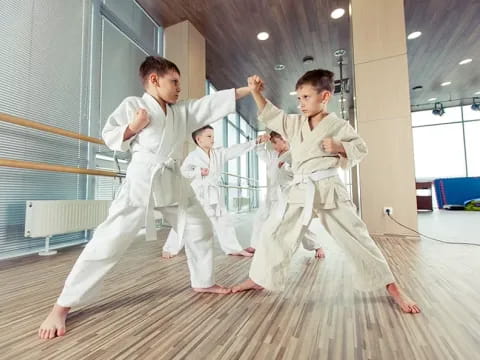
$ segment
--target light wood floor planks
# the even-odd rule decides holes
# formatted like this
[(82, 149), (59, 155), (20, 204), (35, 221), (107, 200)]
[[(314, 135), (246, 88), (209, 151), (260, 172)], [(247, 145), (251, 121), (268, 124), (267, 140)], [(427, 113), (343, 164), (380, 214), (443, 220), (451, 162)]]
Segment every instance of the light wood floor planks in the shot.
[[(303, 250), (297, 252), (291, 271), (291, 281), (285, 293), (252, 292), (223, 296), (193, 293), (189, 287), (185, 255), (169, 260), (160, 259), (162, 241), (154, 242), (137, 241), (119, 264), (106, 279), (104, 295), (97, 303), (73, 311), (68, 320), (66, 337), (47, 342), (36, 338), (37, 327), (46, 315), (59, 292), (65, 278), (81, 248), (65, 249), (57, 256), (46, 258), (34, 256), (0, 262), (0, 359), (129, 359), (343, 359), (478, 359), (480, 351), (480, 249), (392, 237), (376, 237), (377, 241), (387, 257), (401, 285), (406, 287), (422, 308), (423, 314), (415, 316), (402, 314), (383, 291), (367, 293), (353, 291), (351, 271), (343, 254), (331, 241), (326, 244), (327, 258), (322, 261), (314, 260), (312, 255)], [(219, 284), (232, 285), (246, 277), (250, 263), (248, 259), (225, 256), (218, 252), (217, 271)]]

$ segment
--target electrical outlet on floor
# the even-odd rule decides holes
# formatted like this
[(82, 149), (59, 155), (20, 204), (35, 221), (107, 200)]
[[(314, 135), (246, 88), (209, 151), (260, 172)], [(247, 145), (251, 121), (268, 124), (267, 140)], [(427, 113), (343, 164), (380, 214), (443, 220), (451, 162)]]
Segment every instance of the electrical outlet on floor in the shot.
[(393, 208), (391, 207), (384, 207), (383, 210), (384, 215), (393, 215)]

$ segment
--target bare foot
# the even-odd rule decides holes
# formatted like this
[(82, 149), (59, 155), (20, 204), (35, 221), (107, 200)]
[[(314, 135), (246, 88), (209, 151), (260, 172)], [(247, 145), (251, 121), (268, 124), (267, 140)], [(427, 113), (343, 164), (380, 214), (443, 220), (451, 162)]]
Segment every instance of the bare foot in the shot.
[(255, 253), (256, 249), (252, 247), (249, 247), (244, 250), (246, 251), (253, 254)]
[(227, 294), (231, 293), (231, 289), (230, 288), (226, 288), (222, 286), (218, 285), (216, 285), (206, 288), (194, 288), (192, 289), (196, 292), (203, 293), (210, 293), (223, 294)]
[(254, 282), (253, 280), (249, 279), (248, 279), (237, 285), (232, 288), (232, 292), (234, 293), (251, 290), (263, 290), (263, 287), (262, 287)]
[(234, 253), (229, 254), (229, 255), (236, 256), (252, 257), (253, 255), (253, 253), (249, 252), (246, 250), (242, 250), (242, 251)]
[(315, 250), (315, 258), (317, 259), (321, 259), (325, 258), (325, 253), (323, 249), (324, 248), (319, 248)]
[(420, 309), (413, 300), (412, 300), (401, 291), (395, 283), (391, 283), (386, 286), (387, 291), (389, 294), (400, 307), (403, 312), (408, 313), (416, 314), (421, 312)]
[(178, 254), (174, 254), (167, 251), (163, 251), (162, 254), (162, 258), (169, 259), (174, 257)]
[(55, 305), (50, 313), (41, 325), (38, 331), (38, 334), (41, 339), (52, 339), (58, 336), (64, 336), (66, 331), (65, 325), (67, 316), (70, 308), (66, 307), (62, 307), (56, 304)]

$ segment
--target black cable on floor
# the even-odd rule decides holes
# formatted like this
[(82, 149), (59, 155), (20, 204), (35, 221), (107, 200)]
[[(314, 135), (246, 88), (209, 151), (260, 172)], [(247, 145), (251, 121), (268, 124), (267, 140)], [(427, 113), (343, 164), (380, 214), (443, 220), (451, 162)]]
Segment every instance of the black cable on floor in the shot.
[(463, 245), (480, 246), (480, 244), (473, 243), (457, 242), (451, 242), (438, 239), (425, 235), (407, 226), (402, 224), (399, 222), (394, 218), (392, 216), (388, 210), (387, 209), (387, 214), (390, 219), (399, 225), (423, 237), (439, 242), (447, 244), (459, 245)]

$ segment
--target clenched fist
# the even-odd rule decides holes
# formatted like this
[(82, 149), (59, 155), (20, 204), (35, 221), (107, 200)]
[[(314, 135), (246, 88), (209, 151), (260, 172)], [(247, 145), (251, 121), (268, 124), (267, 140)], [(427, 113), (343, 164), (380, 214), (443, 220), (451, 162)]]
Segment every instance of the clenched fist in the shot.
[(261, 144), (266, 142), (270, 140), (270, 135), (268, 134), (264, 134), (256, 138), (256, 144)]
[(343, 146), (341, 142), (336, 141), (332, 138), (326, 138), (321, 141), (321, 148), (324, 152), (334, 154), (344, 153), (345, 151)]
[(144, 129), (146, 127), (147, 127), (150, 122), (150, 120), (147, 112), (145, 109), (139, 108), (141, 109), (138, 109), (135, 115), (135, 119), (129, 124), (129, 127), (132, 132), (137, 133)]
[(264, 83), (262, 79), (257, 75), (249, 76), (247, 80), (248, 86), (251, 92), (262, 92), (264, 89)]

